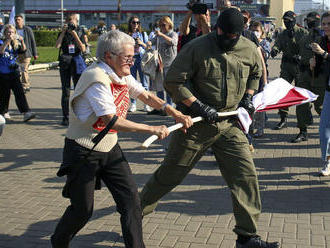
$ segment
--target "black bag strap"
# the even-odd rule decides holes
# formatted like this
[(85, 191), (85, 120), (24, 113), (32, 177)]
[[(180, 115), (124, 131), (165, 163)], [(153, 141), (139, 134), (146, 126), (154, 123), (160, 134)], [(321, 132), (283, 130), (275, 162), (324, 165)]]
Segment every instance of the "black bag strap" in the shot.
[(118, 116), (115, 115), (110, 121), (105, 128), (92, 139), (92, 141), (94, 144), (93, 148), (90, 150), (93, 151), (94, 149), (98, 144), (104, 137), (109, 131), (113, 126), (118, 119)]
[(91, 154), (95, 148), (104, 137), (109, 131), (113, 126), (114, 125), (118, 118), (119, 117), (115, 115), (110, 121), (104, 129), (95, 136), (92, 140), (92, 141), (94, 144), (94, 146), (90, 150), (85, 156), (86, 161), (87, 159)]

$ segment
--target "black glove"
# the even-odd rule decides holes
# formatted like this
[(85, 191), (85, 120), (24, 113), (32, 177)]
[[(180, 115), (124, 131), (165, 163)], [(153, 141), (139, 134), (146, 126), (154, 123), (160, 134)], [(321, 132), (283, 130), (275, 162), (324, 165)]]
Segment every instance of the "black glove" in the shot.
[(220, 120), (220, 118), (217, 113), (217, 111), (213, 108), (205, 104), (204, 104), (197, 99), (197, 100), (192, 103), (190, 107), (191, 112), (196, 115), (204, 118), (204, 120), (211, 124)]
[(271, 54), (270, 52), (272, 58), (273, 58), (277, 55), (277, 51), (275, 50), (271, 50)]
[(250, 93), (245, 93), (239, 104), (239, 107), (242, 107), (247, 110), (247, 111), (251, 117), (252, 117), (255, 111), (255, 108), (253, 104), (252, 99), (253, 95), (249, 94)]

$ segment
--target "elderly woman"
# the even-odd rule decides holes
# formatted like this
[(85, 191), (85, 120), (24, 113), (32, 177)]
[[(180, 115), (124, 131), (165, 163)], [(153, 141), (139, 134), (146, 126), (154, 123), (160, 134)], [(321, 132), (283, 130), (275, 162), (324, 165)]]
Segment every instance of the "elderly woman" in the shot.
[[(177, 55), (177, 51), (178, 37), (177, 33), (173, 31), (173, 23), (169, 16), (164, 16), (159, 20), (159, 24), (160, 30), (155, 30), (156, 36), (152, 39), (151, 43), (156, 46), (156, 48), (161, 56), (162, 60), (163, 68), (163, 80), (167, 72), (170, 66)], [(163, 81), (164, 80), (153, 81), (152, 89), (156, 91), (158, 98), (165, 99), (165, 92), (163, 86)], [(147, 114), (158, 114), (167, 115), (162, 111), (156, 109)], [(166, 102), (172, 106), (172, 100), (170, 96), (166, 93)]]
[[(141, 210), (137, 187), (133, 179), (131, 170), (117, 140), (117, 132), (136, 132), (154, 134), (162, 139), (168, 136), (169, 132), (166, 126), (151, 126), (130, 121), (125, 119), (129, 106), (129, 98), (136, 98), (156, 109), (162, 109), (172, 116), (186, 128), (192, 125), (191, 118), (178, 111), (144, 89), (130, 74), (130, 68), (133, 63), (135, 41), (131, 36), (117, 30), (113, 30), (99, 37), (96, 54), (98, 61), (94, 63), (85, 70), (78, 82), (70, 102), (70, 118), (69, 127), (66, 135), (63, 156), (63, 161), (58, 176), (67, 175), (67, 181), (63, 191), (63, 196), (70, 198), (71, 204), (67, 209), (57, 226), (55, 232), (51, 237), (52, 247), (69, 247), (69, 242), (73, 237), (87, 222), (93, 213), (94, 190), (101, 179), (112, 194), (117, 205), (117, 209), (121, 216), (122, 233), (126, 247), (139, 248), (145, 247), (143, 242), (141, 220)], [(112, 128), (94, 149), (92, 139), (110, 123)]]
[(330, 12), (328, 11), (323, 14), (321, 18), (321, 28), (324, 32), (325, 35), (322, 38), (320, 45), (316, 43), (312, 43), (311, 47), (316, 56), (310, 60), (310, 64), (311, 70), (316, 67), (320, 67), (320, 69), (326, 71), (328, 77), (325, 83), (326, 85), (326, 89), (323, 102), (323, 106), (320, 119), (320, 125), (319, 129), (320, 137), (321, 157), (324, 162), (323, 169), (321, 169), (320, 174), (324, 176), (330, 176), (330, 80), (329, 76), (330, 72), (330, 55), (329, 57), (330, 49)]
[(23, 115), (23, 121), (26, 122), (36, 117), (34, 113), (30, 111), (30, 108), (27, 101), (22, 84), (20, 80), (20, 74), (16, 60), (19, 53), (24, 53), (26, 49), (24, 42), (23, 37), (17, 35), (16, 28), (12, 24), (8, 24), (4, 26), (4, 37), (0, 41), (0, 114), (4, 116), (5, 118), (10, 119), (10, 114), (9, 116), (8, 110), (10, 98), (10, 91), (12, 90), (14, 94), (15, 98), (16, 104), (19, 110)]

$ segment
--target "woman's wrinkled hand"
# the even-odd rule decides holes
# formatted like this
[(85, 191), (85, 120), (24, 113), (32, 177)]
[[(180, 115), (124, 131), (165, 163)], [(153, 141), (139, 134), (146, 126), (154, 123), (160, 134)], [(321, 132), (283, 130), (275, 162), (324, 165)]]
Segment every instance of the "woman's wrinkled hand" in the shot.
[(178, 123), (182, 123), (183, 125), (184, 126), (180, 129), (185, 132), (187, 132), (185, 131), (193, 125), (193, 122), (191, 116), (187, 115), (185, 115), (180, 112), (181, 113), (175, 116), (174, 117), (174, 118), (177, 124)]
[(159, 139), (163, 139), (167, 137), (169, 134), (170, 133), (168, 129), (165, 125), (160, 125), (162, 126), (152, 126), (151, 131), (152, 134), (157, 135)]

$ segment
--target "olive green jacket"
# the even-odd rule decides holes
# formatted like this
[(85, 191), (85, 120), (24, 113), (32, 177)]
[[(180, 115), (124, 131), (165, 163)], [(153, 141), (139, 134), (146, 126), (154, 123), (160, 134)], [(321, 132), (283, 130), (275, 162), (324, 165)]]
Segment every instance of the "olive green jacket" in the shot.
[(262, 68), (261, 61), (254, 43), (247, 39), (241, 36), (238, 42), (232, 50), (226, 53), (221, 50), (217, 44), (215, 31), (195, 39), (184, 46), (172, 64), (166, 76), (164, 83), (165, 88), (172, 98), (174, 102), (178, 103), (190, 97), (194, 96), (206, 104), (213, 107), (218, 111), (226, 111), (235, 110), (247, 88), (257, 90), (259, 85), (259, 80), (262, 74)]
[(298, 44), (304, 37), (308, 35), (308, 31), (306, 29), (296, 26), (294, 28), (294, 34), (292, 38), (289, 37), (289, 33), (287, 29), (280, 33), (275, 41), (274, 46), (271, 48), (278, 53), (282, 51), (283, 52), (282, 61), (282, 62), (297, 63), (297, 61), (293, 61), (293, 56), (295, 55), (299, 55), (299, 44)]

